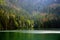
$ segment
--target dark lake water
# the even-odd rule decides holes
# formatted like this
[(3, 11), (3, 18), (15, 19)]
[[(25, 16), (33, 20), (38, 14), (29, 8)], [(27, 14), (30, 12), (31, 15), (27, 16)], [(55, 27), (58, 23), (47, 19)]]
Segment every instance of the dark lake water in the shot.
[(53, 33), (49, 34), (44, 34), (32, 33), (28, 33), (16, 32), (0, 32), (0, 40), (60, 40), (60, 34), (54, 34), (56, 33), (51, 34)]

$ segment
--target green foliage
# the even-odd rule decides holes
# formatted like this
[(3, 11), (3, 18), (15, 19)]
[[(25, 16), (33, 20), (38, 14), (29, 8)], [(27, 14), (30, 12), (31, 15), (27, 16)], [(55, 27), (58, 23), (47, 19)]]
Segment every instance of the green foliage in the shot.
[(6, 5), (6, 4), (5, 0), (0, 0), (0, 5)]
[[(2, 30), (13, 30), (13, 29), (20, 29), (25, 27), (26, 28), (27, 27), (27, 28), (31, 26), (32, 23), (34, 22), (32, 21), (32, 23), (31, 23), (30, 17), (29, 17), (29, 14), (27, 14), (28, 13), (22, 10), (21, 11), (18, 11), (12, 8), (10, 8), (6, 6), (2, 6), (2, 5), (0, 5), (0, 22), (1, 23), (0, 26), (2, 26), (0, 27)], [(2, 28), (1, 27), (2, 27)], [(2, 28), (3, 28), (3, 29)]]
[(35, 14), (32, 15), (31, 15), (26, 11), (22, 9), (19, 10), (19, 11), (13, 8), (12, 8), (5, 6), (0, 5), (0, 30), (9, 30), (22, 29), (36, 29), (34, 28), (38, 29), (36, 28), (41, 29), (52, 28), (56, 27), (54, 28), (59, 27), (60, 21), (60, 16), (55, 14), (50, 13), (50, 14), (45, 13), (41, 13), (37, 12), (38, 13), (33, 12), (36, 14), (34, 15)]

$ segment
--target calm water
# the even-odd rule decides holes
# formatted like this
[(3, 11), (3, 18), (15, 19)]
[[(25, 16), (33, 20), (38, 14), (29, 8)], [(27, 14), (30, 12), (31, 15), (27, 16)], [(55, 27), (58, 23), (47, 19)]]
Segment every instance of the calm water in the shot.
[(60, 40), (60, 34), (38, 34), (26, 33), (14, 32), (0, 32), (0, 40)]

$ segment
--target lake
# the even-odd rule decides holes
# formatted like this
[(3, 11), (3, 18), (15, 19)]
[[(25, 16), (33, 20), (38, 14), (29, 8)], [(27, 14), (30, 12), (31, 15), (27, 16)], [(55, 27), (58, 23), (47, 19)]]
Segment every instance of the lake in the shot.
[[(46, 33), (44, 34), (44, 33), (39, 33), (38, 32), (36, 33), (35, 31), (33, 32), (32, 30), (32, 33), (28, 33), (28, 31), (25, 33), (25, 32), (0, 32), (0, 40), (60, 40), (60, 34), (56, 34), (56, 33)], [(35, 33), (34, 32), (35, 32)]]

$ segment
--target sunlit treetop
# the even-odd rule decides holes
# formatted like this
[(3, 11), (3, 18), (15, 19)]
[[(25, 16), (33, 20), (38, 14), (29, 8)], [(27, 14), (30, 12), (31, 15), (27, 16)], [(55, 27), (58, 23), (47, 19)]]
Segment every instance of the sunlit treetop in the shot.
[(6, 4), (5, 0), (0, 0), (0, 5), (6, 5)]

